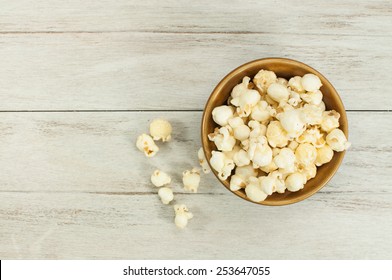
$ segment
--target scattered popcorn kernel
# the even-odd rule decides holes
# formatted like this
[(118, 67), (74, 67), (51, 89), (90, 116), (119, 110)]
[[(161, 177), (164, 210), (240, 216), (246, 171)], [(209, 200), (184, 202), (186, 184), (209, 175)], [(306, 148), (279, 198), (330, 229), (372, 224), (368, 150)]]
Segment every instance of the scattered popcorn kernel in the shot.
[(228, 120), (233, 117), (234, 112), (234, 108), (231, 106), (222, 105), (213, 109), (212, 113), (212, 117), (215, 123), (216, 123), (221, 126), (225, 126), (228, 124)]
[(327, 136), (326, 139), (327, 144), (332, 148), (332, 150), (339, 152), (343, 151), (347, 149), (351, 146), (351, 143), (347, 141), (347, 139), (342, 130), (335, 128), (337, 129), (333, 129)]
[(163, 204), (169, 204), (174, 198), (173, 192), (171, 188), (167, 187), (163, 187), (158, 190), (158, 194)]
[(317, 90), (319, 90), (322, 85), (321, 81), (318, 76), (308, 73), (310, 74), (305, 74), (301, 79), (301, 83), (303, 88), (307, 91), (310, 92), (314, 92)]
[(197, 168), (193, 168), (191, 171), (187, 170), (183, 172), (183, 181), (184, 189), (188, 191), (190, 191), (196, 193), (198, 189), (200, 182), (200, 173)]
[(166, 120), (160, 119), (154, 119), (150, 124), (150, 134), (153, 138), (155, 140), (161, 140), (164, 142), (168, 141), (171, 139), (172, 127), (170, 123)]
[(182, 229), (186, 227), (188, 223), (188, 220), (193, 218), (193, 215), (184, 204), (179, 204), (181, 205), (176, 204), (178, 205), (174, 205), (175, 217), (175, 221), (174, 219), (175, 224), (177, 227)]
[(149, 157), (153, 157), (159, 150), (158, 146), (155, 144), (154, 140), (150, 136), (146, 134), (141, 134), (137, 139), (136, 145), (139, 150), (143, 152), (144, 152), (145, 156)]
[(152, 182), (154, 186), (159, 187), (163, 187), (161, 186), (167, 185), (171, 183), (171, 178), (168, 174), (164, 172), (159, 170), (155, 170), (151, 176), (151, 182)]

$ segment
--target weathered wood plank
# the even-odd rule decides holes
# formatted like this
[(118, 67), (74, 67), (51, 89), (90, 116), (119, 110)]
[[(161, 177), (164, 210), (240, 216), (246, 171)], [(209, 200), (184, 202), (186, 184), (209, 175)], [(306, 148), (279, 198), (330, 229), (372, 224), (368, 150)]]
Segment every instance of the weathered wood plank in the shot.
[(49, 2), (41, 0), (36, 1), (22, 0), (15, 1), (1, 1), (0, 20), (0, 32), (73, 32), (86, 31), (90, 32), (111, 31), (192, 32), (261, 32), (281, 34), (318, 34), (341, 35), (391, 35), (392, 13), (392, 6), (390, 1), (344, 0), (320, 1), (298, 0), (281, 3), (273, 0), (261, 1), (231, 1), (229, 5), (226, 1), (178, 1), (172, 0), (164, 1), (152, 0), (146, 1), (126, 0), (112, 1), (108, 0), (98, 1), (87, 0), (83, 1), (73, 0), (69, 1), (53, 0)]
[[(200, 145), (200, 126), (201, 112), (146, 112), (142, 113), (130, 112), (102, 113), (2, 113), (0, 120), (0, 191), (51, 192), (148, 193), (157, 191), (151, 185), (149, 177), (156, 167), (169, 172), (173, 177), (173, 185), (176, 192), (182, 192), (182, 171), (198, 165), (196, 152)], [(349, 112), (350, 140), (353, 144), (346, 156), (341, 168), (323, 192), (353, 192), (360, 196), (370, 193), (391, 192), (392, 178), (392, 167), (390, 160), (392, 153), (390, 124), (392, 120), (392, 113), (361, 113)], [(171, 121), (174, 128), (173, 141), (166, 144), (158, 143), (161, 149), (155, 158), (146, 158), (135, 146), (137, 135), (148, 131), (148, 124), (152, 118), (163, 117)], [(214, 177), (210, 174), (202, 177), (200, 193), (227, 193)]]
[(0, 219), (0, 255), (1, 259), (133, 259), (390, 259), (392, 255), (392, 241), (389, 235), (392, 229), (392, 193), (371, 193), (361, 197), (354, 193), (325, 193), (321, 196), (314, 196), (301, 203), (283, 207), (267, 207), (248, 203), (229, 194), (215, 195), (177, 195), (177, 202), (186, 203), (195, 216), (183, 232), (174, 226), (172, 207), (161, 204), (154, 195), (108, 195), (86, 194), (29, 194), (0, 192)]
[(390, 80), (389, 70), (392, 60), (390, 48), (392, 37), (376, 37), (371, 40), (365, 36), (348, 36), (342, 37), (311, 35), (302, 34), (300, 41), (297, 34), (278, 35), (272, 34), (177, 34), (123, 33), (103, 34), (14, 34), (0, 35), (0, 56), (1, 60), (0, 75), (0, 110), (145, 110), (202, 109), (212, 89), (229, 71), (248, 61), (263, 57), (280, 56), (292, 58), (305, 62), (322, 72), (336, 86), (348, 110), (392, 110), (392, 99), (387, 97)]

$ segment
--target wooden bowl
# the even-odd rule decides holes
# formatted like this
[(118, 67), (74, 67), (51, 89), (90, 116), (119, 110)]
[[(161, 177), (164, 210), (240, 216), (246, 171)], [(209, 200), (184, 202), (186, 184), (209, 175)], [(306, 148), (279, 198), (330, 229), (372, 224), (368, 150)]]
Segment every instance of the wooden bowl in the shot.
[[(212, 119), (212, 110), (216, 107), (225, 104), (234, 86), (240, 83), (245, 75), (252, 78), (260, 69), (264, 69), (274, 71), (278, 77), (282, 77), (288, 79), (296, 75), (301, 76), (307, 73), (312, 73), (316, 75), (320, 78), (323, 85), (320, 90), (323, 92), (323, 100), (326, 105), (327, 110), (333, 109), (340, 113), (340, 128), (348, 138), (348, 122), (344, 106), (337, 92), (330, 82), (320, 73), (311, 67), (303, 63), (294, 60), (283, 58), (265, 58), (249, 62), (237, 68), (224, 77), (215, 88), (211, 94), (206, 104), (202, 118), (201, 134), (202, 140), (202, 144), (207, 161), (210, 165), (211, 152), (216, 149), (215, 144), (208, 139), (208, 134), (213, 132), (214, 128), (218, 126)], [(345, 152), (335, 152), (332, 161), (317, 168), (317, 173), (316, 177), (308, 181), (302, 190), (295, 192), (286, 191), (284, 194), (275, 193), (267, 197), (267, 199), (257, 204), (274, 206), (285, 205), (295, 203), (305, 199), (309, 197), (321, 189), (334, 175), (342, 162)], [(247, 198), (243, 189), (232, 193), (248, 201), (253, 202)], [(218, 179), (228, 190), (232, 192), (229, 187), (229, 179), (223, 181), (219, 180), (217, 173), (212, 167), (213, 172)]]

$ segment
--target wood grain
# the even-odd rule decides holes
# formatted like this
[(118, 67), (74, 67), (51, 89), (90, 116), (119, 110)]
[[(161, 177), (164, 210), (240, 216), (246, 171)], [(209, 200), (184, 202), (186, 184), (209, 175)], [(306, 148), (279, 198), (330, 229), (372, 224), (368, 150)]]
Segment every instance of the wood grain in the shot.
[(248, 203), (227, 193), (219, 195), (176, 195), (176, 201), (186, 203), (195, 216), (184, 231), (176, 228), (173, 222), (173, 207), (160, 204), (156, 195), (116, 195), (44, 193), (32, 194), (9, 193), (1, 192), (0, 214), (1, 224), (0, 257), (16, 259), (196, 259), (373, 259), (390, 259), (392, 255), (392, 241), (387, 235), (392, 229), (392, 193), (372, 193), (362, 197), (355, 193), (331, 193), (315, 196), (301, 203), (282, 207), (267, 207)]
[(1, 59), (0, 76), (0, 110), (132, 110), (201, 110), (215, 85), (230, 71), (243, 63), (262, 57), (281, 56), (295, 59), (308, 64), (323, 73), (337, 89), (347, 109), (352, 110), (392, 110), (392, 99), (385, 96), (390, 83), (389, 70), (392, 60), (390, 48), (392, 37), (375, 37), (371, 40), (364, 36), (348, 36), (342, 37), (311, 35), (302, 34), (300, 41), (297, 34), (288, 34), (284, 36), (277, 34), (189, 34), (123, 33), (106, 33), (102, 34), (0, 34), (0, 55)]
[(354, 35), (377, 36), (391, 35), (392, 13), (392, 5), (390, 1), (380, 0), (373, 1), (359, 0), (338, 0), (326, 1), (296, 0), (283, 3), (271, 0), (261, 1), (242, 1), (238, 0), (227, 2), (222, 0), (216, 1), (179, 1), (171, 0), (165, 1), (151, 0), (147, 1), (125, 0), (112, 1), (108, 0), (97, 1), (87, 0), (83, 1), (73, 0), (68, 1), (54, 0), (50, 1), (40, 0), (35, 1), (23, 0), (10, 1), (2, 0), (1, 4), (0, 17), (0, 30), (4, 32), (110, 32), (139, 31), (162, 32), (201, 32), (244, 33), (248, 32), (282, 34), (302, 34)]
[[(172, 174), (176, 192), (182, 192), (182, 172), (198, 165), (196, 153), (201, 144), (200, 139), (200, 130), (201, 112), (127, 112), (110, 113), (99, 112), (95, 113), (2, 113), (0, 120), (0, 158), (2, 174), (0, 178), (0, 191), (48, 192), (62, 192), (135, 193), (144, 192), (149, 193), (158, 191), (151, 186), (149, 178), (156, 167)], [(341, 167), (336, 175), (323, 191), (328, 192), (353, 192), (360, 196), (364, 193), (383, 192), (390, 192), (392, 183), (392, 166), (390, 162), (392, 147), (389, 138), (392, 113), (367, 113), (349, 112), (349, 131), (352, 148), (348, 151)], [(147, 159), (135, 146), (137, 135), (148, 131), (148, 125), (151, 120), (158, 117), (164, 117), (173, 124), (173, 141), (166, 144), (158, 143), (161, 148), (156, 157)], [(203, 176), (200, 193), (227, 193), (213, 175)]]

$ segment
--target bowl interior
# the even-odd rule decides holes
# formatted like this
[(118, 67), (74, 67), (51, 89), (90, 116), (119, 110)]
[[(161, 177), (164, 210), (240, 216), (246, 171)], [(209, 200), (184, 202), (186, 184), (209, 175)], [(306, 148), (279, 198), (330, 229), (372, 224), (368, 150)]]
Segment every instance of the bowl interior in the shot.
[[(312, 73), (316, 75), (320, 78), (323, 85), (320, 90), (323, 92), (323, 100), (326, 105), (326, 110), (335, 110), (340, 113), (340, 128), (348, 138), (348, 127), (346, 113), (342, 102), (338, 94), (332, 85), (324, 76), (314, 69), (307, 65), (300, 62), (288, 59), (278, 58), (266, 58), (247, 63), (237, 68), (231, 72), (216, 86), (207, 102), (202, 119), (202, 144), (208, 163), (211, 156), (211, 152), (216, 149), (215, 143), (209, 141), (207, 135), (213, 132), (217, 125), (212, 118), (212, 110), (216, 107), (227, 103), (227, 100), (231, 93), (232, 88), (236, 85), (241, 82), (244, 76), (248, 76), (252, 78), (260, 69), (264, 69), (274, 71), (278, 77), (282, 77), (288, 79), (296, 75), (301, 76), (307, 73)], [(318, 168), (316, 177), (308, 181), (303, 189), (297, 192), (291, 192), (287, 191), (283, 194), (275, 193), (270, 196), (268, 196), (266, 200), (259, 203), (265, 205), (284, 205), (294, 203), (302, 200), (312, 195), (324, 186), (332, 177), (337, 170), (342, 161), (345, 152), (335, 153), (332, 160), (328, 163)], [(233, 193), (249, 201), (243, 189)], [(222, 181), (218, 179), (229, 190), (229, 180)], [(213, 173), (218, 178), (217, 173), (212, 169)]]

